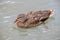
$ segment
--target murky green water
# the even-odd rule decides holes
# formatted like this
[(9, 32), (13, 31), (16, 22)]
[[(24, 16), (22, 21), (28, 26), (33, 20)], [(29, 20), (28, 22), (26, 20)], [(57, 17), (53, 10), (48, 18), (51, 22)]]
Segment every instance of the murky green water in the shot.
[[(19, 0), (21, 1), (17, 0), (15, 2), (13, 1), (9, 1), (1, 2), (0, 5), (0, 40), (60, 40), (60, 5), (58, 0), (44, 0), (46, 1), (42, 0)], [(46, 9), (55, 9), (55, 12), (53, 16), (49, 18), (46, 22), (46, 24), (43, 24), (37, 27), (27, 29), (21, 28), (17, 28), (15, 24), (13, 23), (16, 18), (18, 14), (23, 13), (25, 13), (31, 11), (41, 10), (45, 10)], [(45, 28), (47, 25), (48, 29)]]

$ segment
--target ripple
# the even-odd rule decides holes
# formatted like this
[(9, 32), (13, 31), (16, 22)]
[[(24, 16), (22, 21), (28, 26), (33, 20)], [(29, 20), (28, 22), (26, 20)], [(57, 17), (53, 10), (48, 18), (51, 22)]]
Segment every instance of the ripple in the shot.
[(8, 19), (6, 18), (11, 18), (11, 16), (6, 16), (2, 18)]

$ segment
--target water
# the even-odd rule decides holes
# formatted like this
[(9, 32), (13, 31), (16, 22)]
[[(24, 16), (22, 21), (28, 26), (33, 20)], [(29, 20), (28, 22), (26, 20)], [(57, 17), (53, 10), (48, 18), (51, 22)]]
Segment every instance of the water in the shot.
[[(45, 0), (47, 1), (41, 0), (22, 0), (18, 1), (17, 0), (13, 1), (5, 1), (0, 3), (0, 40), (60, 40), (60, 13), (59, 15), (60, 11), (59, 9), (60, 9), (59, 1), (55, 0)], [(15, 27), (17, 26), (14, 24), (14, 20), (16, 19), (17, 15), (21, 13), (25, 13), (31, 11), (41, 10), (45, 10), (46, 9), (54, 9), (55, 11), (54, 15), (51, 17), (45, 22), (47, 24), (43, 24), (37, 27), (27, 29)], [(46, 29), (46, 25), (48, 28), (49, 29)]]

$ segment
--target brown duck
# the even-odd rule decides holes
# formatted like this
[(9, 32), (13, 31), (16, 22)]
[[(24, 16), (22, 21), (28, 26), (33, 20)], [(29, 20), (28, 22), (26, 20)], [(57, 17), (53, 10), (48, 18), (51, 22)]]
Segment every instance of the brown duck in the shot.
[(54, 10), (42, 10), (38, 11), (34, 11), (36, 12), (32, 11), (26, 14), (20, 14), (18, 15), (16, 20), (15, 21), (16, 25), (19, 27), (24, 28), (28, 28), (38, 26), (41, 24), (43, 24), (45, 21), (46, 20), (51, 16), (52, 16), (52, 15), (54, 12)]

